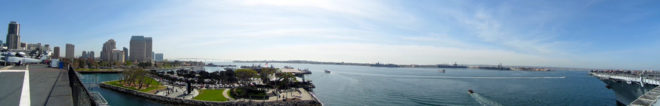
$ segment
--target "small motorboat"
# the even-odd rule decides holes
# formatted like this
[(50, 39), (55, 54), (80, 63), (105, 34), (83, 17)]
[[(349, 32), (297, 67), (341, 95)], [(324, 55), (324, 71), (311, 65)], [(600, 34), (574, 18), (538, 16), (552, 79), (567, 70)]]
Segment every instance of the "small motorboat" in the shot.
[(443, 70), (439, 70), (439, 72), (444, 73), (445, 73), (445, 72), (444, 68)]
[(324, 70), (325, 73), (330, 73), (332, 72), (328, 70)]
[(468, 92), (470, 94), (474, 93), (473, 90), (469, 89)]

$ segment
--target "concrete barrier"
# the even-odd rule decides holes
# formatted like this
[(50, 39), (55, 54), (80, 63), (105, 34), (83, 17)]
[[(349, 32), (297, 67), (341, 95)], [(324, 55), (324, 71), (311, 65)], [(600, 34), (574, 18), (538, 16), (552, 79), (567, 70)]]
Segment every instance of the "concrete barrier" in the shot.
[(100, 87), (109, 89), (120, 92), (138, 96), (153, 100), (170, 104), (186, 105), (205, 106), (214, 106), (218, 105), (231, 106), (322, 106), (321, 102), (314, 100), (307, 100), (285, 101), (273, 101), (265, 102), (235, 101), (219, 102), (194, 100), (190, 99), (174, 98), (146, 93), (115, 86), (102, 83), (101, 82)]

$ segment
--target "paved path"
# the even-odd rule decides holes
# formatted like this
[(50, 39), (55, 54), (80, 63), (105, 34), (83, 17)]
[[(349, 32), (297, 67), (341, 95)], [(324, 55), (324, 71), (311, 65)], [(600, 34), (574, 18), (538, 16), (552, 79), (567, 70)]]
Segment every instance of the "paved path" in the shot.
[(230, 101), (235, 99), (233, 98), (229, 95), (229, 91), (232, 89), (229, 88), (224, 90), (223, 91), (223, 96), (229, 100)]
[(193, 91), (189, 94), (185, 94), (186, 91), (184, 87), (175, 87), (168, 85), (164, 85), (167, 87), (171, 89), (171, 90), (168, 95), (167, 91), (161, 91), (156, 93), (156, 95), (167, 96), (167, 97), (178, 98), (191, 99), (198, 95), (199, 95), (199, 91), (197, 89), (193, 89)]

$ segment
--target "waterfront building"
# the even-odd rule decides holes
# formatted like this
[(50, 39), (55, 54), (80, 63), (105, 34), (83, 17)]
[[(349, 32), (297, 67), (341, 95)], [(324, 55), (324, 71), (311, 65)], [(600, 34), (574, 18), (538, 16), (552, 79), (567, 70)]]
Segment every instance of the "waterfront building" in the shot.
[(65, 58), (69, 58), (70, 59), (74, 58), (74, 46), (73, 44), (69, 44), (67, 43), (66, 45)]
[(112, 53), (113, 51), (116, 47), (116, 42), (112, 39), (111, 39), (107, 41), (103, 44), (103, 47), (101, 53), (101, 60), (106, 61), (111, 61), (113, 60)]
[(154, 57), (154, 61), (159, 62), (163, 61), (163, 53), (155, 53)]
[(129, 60), (129, 54), (128, 56), (129, 51), (128, 53), (128, 48), (124, 47), (123, 46), (124, 58), (125, 56), (124, 60), (127, 61)]
[(121, 50), (112, 50), (112, 61), (115, 62), (123, 63), (125, 62), (124, 57), (125, 59), (124, 52)]
[(153, 58), (152, 50), (152, 39), (151, 37), (137, 36), (133, 36), (131, 37), (130, 46), (130, 51), (129, 59), (130, 61), (139, 62), (152, 62)]
[(56, 59), (58, 59), (60, 55), (60, 47), (56, 46), (55, 46), (53, 50), (53, 53), (51, 58)]
[(19, 49), (21, 44), (20, 39), (20, 24), (14, 21), (11, 21), (9, 25), (8, 30), (6, 41), (7, 48), (11, 50), (12, 49)]

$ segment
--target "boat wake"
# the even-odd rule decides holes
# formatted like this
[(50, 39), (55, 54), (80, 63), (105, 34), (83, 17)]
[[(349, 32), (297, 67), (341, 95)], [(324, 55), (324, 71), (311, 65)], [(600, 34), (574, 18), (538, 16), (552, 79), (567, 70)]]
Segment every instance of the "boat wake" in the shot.
[(482, 96), (478, 93), (468, 93), (473, 99), (483, 106), (502, 106), (502, 104), (500, 104), (494, 101), (489, 99)]

